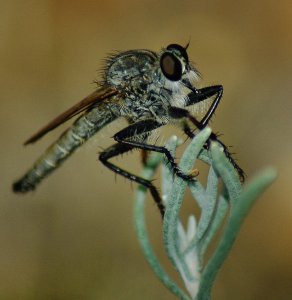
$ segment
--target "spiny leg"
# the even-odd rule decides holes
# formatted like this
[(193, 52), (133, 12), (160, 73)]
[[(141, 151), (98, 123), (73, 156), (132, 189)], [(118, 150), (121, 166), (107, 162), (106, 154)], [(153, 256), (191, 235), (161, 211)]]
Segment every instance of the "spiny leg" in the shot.
[[(245, 180), (245, 176), (246, 176), (244, 172), (236, 162), (233, 158), (227, 147), (218, 137), (215, 133), (211, 133), (210, 138), (210, 140), (217, 141), (221, 146), (226, 156), (236, 170), (238, 174), (241, 181), (242, 182), (246, 181)], [(183, 129), (185, 133), (189, 138), (193, 139), (195, 136), (195, 135), (189, 126), (185, 122)], [(204, 146), (204, 148), (208, 150), (210, 146), (210, 144), (208, 140), (207, 142)]]
[[(229, 151), (227, 146), (220, 140), (216, 134), (212, 132), (207, 142), (204, 147), (207, 149), (209, 149), (210, 145), (210, 139), (211, 141), (215, 141), (217, 142), (222, 146), (224, 153), (233, 166), (237, 172), (241, 182), (244, 182), (246, 177), (245, 173), (244, 172), (234, 159)], [(192, 139), (196, 136), (187, 124), (184, 124), (184, 128), (183, 129), (186, 135)], [(192, 115), (191, 117), (191, 121), (193, 121), (195, 119)], [(197, 125), (196, 125), (198, 121), (196, 119), (196, 123), (192, 122), (199, 128)], [(188, 114), (190, 113), (187, 110)]]
[(135, 148), (129, 145), (118, 143), (116, 143), (108, 148), (102, 152), (100, 154), (99, 158), (102, 163), (111, 170), (116, 173), (123, 176), (128, 179), (132, 181), (136, 182), (142, 185), (149, 190), (153, 198), (156, 203), (161, 214), (162, 218), (164, 217), (165, 209), (161, 198), (155, 186), (148, 180), (144, 179), (141, 177), (135, 175), (123, 169), (108, 161), (109, 159), (127, 152)]
[(153, 130), (158, 128), (163, 125), (155, 120), (149, 119), (147, 120), (140, 121), (131, 125), (120, 131), (114, 135), (114, 139), (119, 143), (131, 146), (133, 148), (138, 148), (143, 150), (152, 151), (164, 154), (170, 164), (172, 169), (175, 174), (185, 180), (189, 181), (193, 181), (195, 176), (191, 174), (186, 174), (181, 171), (177, 165), (174, 158), (168, 149), (162, 146), (151, 145), (146, 143), (143, 138), (142, 141), (130, 140), (140, 135), (146, 135)]
[[(195, 117), (191, 115), (189, 111), (183, 108), (171, 107), (169, 111), (170, 115), (174, 118), (186, 118), (190, 120), (198, 129), (202, 130), (208, 123), (215, 111), (222, 97), (223, 93), (223, 87), (220, 85), (216, 86), (212, 86), (199, 89), (192, 88), (192, 92), (188, 96), (188, 100), (185, 106), (189, 106), (207, 99), (215, 95), (217, 96), (212, 103), (208, 111), (200, 122)], [(239, 166), (232, 157), (228, 149), (221, 140), (219, 140), (216, 134), (212, 132), (210, 136), (209, 140), (217, 141), (223, 148), (225, 154), (236, 170), (239, 176), (241, 181), (244, 182), (245, 178), (245, 174), (243, 170)], [(191, 139), (195, 136), (186, 123), (184, 127), (184, 131)], [(209, 141), (205, 147), (208, 148), (209, 146)]]

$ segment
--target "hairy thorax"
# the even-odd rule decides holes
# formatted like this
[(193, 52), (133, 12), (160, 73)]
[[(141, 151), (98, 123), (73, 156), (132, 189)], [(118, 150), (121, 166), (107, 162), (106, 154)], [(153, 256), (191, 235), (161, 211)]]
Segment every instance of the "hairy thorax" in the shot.
[(105, 73), (105, 79), (106, 83), (123, 91), (124, 97), (119, 103), (119, 107), (120, 115), (126, 117), (129, 122), (132, 123), (138, 120), (153, 118), (162, 123), (168, 123), (168, 107), (173, 104), (174, 99), (178, 98), (175, 91), (172, 86), (168, 86), (166, 81), (160, 70), (159, 61), (159, 56), (154, 52), (146, 50), (124, 52), (111, 57), (107, 62)]

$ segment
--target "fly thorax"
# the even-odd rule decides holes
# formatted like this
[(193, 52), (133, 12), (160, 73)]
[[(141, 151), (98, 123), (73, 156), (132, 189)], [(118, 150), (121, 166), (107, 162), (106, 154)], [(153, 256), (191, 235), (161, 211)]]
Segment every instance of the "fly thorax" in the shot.
[(155, 53), (151, 51), (145, 50), (133, 50), (119, 53), (108, 58), (106, 63), (105, 74), (105, 80), (109, 85), (114, 86), (118, 88), (124, 88), (129, 85), (133, 85), (133, 81), (140, 80), (144, 80), (144, 74), (151, 72), (154, 62), (158, 59)]

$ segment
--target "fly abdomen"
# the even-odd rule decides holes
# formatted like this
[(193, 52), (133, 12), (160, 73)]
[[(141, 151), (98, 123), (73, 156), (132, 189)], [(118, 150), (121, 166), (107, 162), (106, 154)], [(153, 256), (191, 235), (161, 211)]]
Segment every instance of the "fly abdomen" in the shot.
[(97, 106), (75, 121), (72, 127), (63, 133), (57, 141), (50, 146), (42, 156), (38, 159), (30, 170), (18, 181), (13, 184), (13, 192), (25, 193), (34, 189), (41, 180), (47, 176), (57, 168), (80, 146), (98, 131), (116, 118), (116, 117), (111, 111), (104, 108), (101, 110)]

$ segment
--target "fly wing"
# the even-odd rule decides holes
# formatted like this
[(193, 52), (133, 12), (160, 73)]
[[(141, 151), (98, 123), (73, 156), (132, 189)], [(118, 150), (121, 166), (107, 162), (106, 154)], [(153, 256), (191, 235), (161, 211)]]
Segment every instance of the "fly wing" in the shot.
[(102, 87), (98, 89), (70, 108), (58, 116), (38, 131), (27, 140), (24, 143), (24, 145), (30, 144), (35, 142), (47, 133), (51, 131), (57, 127), (71, 118), (95, 105), (96, 103), (104, 101), (110, 97), (111, 97), (119, 93), (116, 89), (109, 87)]

